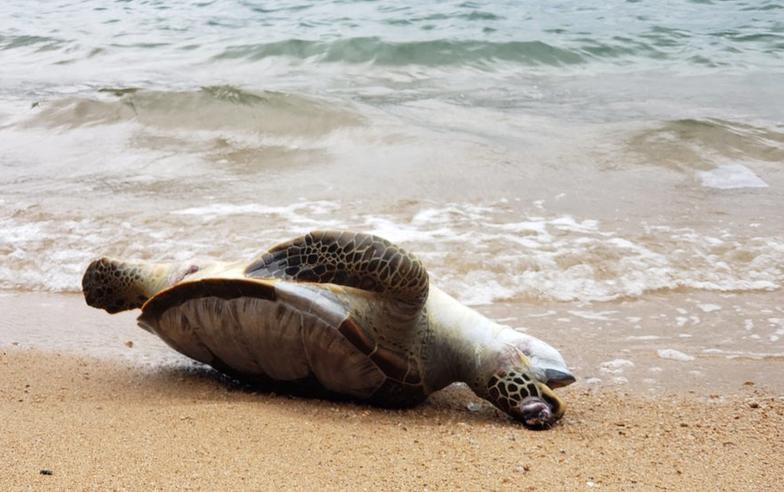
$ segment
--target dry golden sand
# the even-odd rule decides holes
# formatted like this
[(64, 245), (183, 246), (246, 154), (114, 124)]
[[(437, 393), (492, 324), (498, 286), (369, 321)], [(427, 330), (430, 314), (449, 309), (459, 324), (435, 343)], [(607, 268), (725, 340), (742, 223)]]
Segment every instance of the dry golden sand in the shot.
[(652, 399), (605, 390), (566, 389), (562, 394), (571, 407), (561, 423), (549, 431), (533, 432), (504, 419), (488, 406), (474, 413), (465, 409), (467, 401), (476, 401), (467, 389), (453, 387), (433, 396), (425, 405), (409, 411), (389, 411), (355, 404), (303, 399), (250, 391), (232, 385), (210, 372), (178, 368), (146, 369), (95, 360), (15, 349), (0, 354), (0, 461), (4, 464), (0, 482), (1, 490), (34, 489), (366, 489), (653, 490), (779, 490), (784, 480), (784, 401), (747, 385), (732, 397), (687, 400), (684, 396)]

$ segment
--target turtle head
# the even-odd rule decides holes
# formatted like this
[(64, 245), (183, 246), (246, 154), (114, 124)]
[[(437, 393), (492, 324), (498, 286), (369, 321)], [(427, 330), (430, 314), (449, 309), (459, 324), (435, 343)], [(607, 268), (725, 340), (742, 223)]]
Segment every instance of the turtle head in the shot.
[(103, 257), (94, 261), (89, 265), (82, 279), (82, 287), (86, 302), (89, 306), (104, 310), (112, 314), (127, 310), (139, 308), (151, 297), (161, 290), (180, 281), (187, 275), (199, 269), (194, 266), (155, 264), (140, 262), (127, 262)]
[(565, 405), (546, 384), (536, 379), (529, 367), (524, 364), (519, 364), (511, 367), (500, 368), (490, 376), (486, 383), (484, 398), (516, 420), (521, 421), (525, 426), (536, 429), (549, 427), (564, 415)]
[[(488, 354), (472, 385), (472, 389), (481, 397), (491, 402), (493, 405), (530, 428), (538, 429), (547, 428), (561, 418), (565, 410), (565, 405), (552, 389), (567, 385), (576, 380), (564, 365), (556, 364), (552, 359), (548, 349), (534, 345), (535, 349), (532, 356), (530, 340), (525, 340), (522, 345), (519, 340), (514, 340), (519, 343), (504, 342), (501, 349)], [(543, 342), (539, 341), (558, 355), (557, 351)]]

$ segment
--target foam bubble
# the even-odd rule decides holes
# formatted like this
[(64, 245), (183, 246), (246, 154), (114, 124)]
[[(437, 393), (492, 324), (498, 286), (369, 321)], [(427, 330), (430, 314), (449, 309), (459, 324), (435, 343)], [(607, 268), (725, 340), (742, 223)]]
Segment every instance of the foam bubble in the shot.
[(634, 367), (634, 363), (632, 361), (625, 359), (620, 359), (620, 358), (604, 362), (600, 364), (600, 372), (608, 374), (613, 374), (615, 375), (623, 373), (628, 368)]
[(619, 311), (601, 311), (597, 312), (593, 311), (582, 311), (572, 310), (568, 313), (578, 317), (589, 320), (600, 321), (607, 321), (611, 320), (610, 315), (617, 313)]
[(186, 215), (197, 216), (206, 221), (217, 218), (238, 215), (275, 215), (295, 223), (338, 225), (338, 222), (321, 217), (315, 219), (310, 217), (315, 216), (323, 216), (333, 212), (339, 208), (336, 203), (325, 201), (316, 202), (300, 202), (285, 206), (269, 206), (258, 204), (239, 204), (217, 203), (204, 206), (194, 207), (172, 211), (176, 215)]
[(757, 188), (764, 188), (768, 187), (767, 183), (760, 178), (752, 171), (748, 168), (740, 164), (725, 164), (717, 167), (709, 171), (701, 171), (697, 173), (701, 181), (702, 186), (711, 188), (722, 189)]
[(779, 360), (784, 360), (784, 353), (766, 352), (737, 351), (717, 349), (704, 349), (701, 351), (705, 354), (714, 355), (723, 355), (728, 359), (739, 359), (762, 360), (768, 359)]
[(663, 359), (673, 360), (683, 362), (687, 362), (696, 359), (692, 356), (674, 349), (658, 349), (657, 352), (658, 356)]
[(468, 273), (465, 278), (466, 283), (475, 286), (464, 291), (458, 292), (458, 299), (469, 305), (480, 305), (491, 304), (495, 299), (509, 297), (515, 294), (512, 290), (502, 285), (489, 272), (479, 271)]
[(543, 313), (535, 313), (527, 315), (528, 318), (537, 318), (548, 317), (557, 314), (557, 312), (552, 310), (549, 310)]
[(721, 306), (714, 304), (698, 304), (698, 308), (703, 311), (703, 312), (708, 313), (720, 310)]

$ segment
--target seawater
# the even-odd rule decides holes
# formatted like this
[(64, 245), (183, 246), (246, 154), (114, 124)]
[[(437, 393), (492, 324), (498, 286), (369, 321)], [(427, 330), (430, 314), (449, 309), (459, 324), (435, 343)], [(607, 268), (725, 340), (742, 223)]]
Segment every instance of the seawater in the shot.
[[(434, 282), (463, 301), (560, 346), (583, 376), (621, 384), (629, 379), (641, 385), (684, 363), (697, 383), (725, 359), (747, 369), (754, 359), (779, 364), (783, 353), (781, 296), (784, 268), (784, 5), (778, 1), (642, 1), (464, 2), (283, 1), (9, 2), (0, 4), (0, 287), (7, 307), (39, 295), (54, 307), (71, 303), (34, 292), (77, 293), (85, 264), (100, 254), (171, 262), (250, 258), (276, 242), (313, 229), (348, 228), (381, 234), (422, 256)], [(6, 330), (0, 345), (28, 333), (43, 322)]]

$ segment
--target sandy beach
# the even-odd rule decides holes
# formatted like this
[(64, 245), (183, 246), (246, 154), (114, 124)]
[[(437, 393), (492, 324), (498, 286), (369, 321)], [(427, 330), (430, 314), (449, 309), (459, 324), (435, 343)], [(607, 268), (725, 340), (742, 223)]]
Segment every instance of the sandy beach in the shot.
[(564, 419), (550, 431), (532, 432), (498, 415), (488, 404), (469, 412), (466, 403), (479, 403), (466, 388), (450, 387), (414, 410), (393, 411), (346, 403), (303, 399), (242, 389), (207, 370), (180, 368), (154, 368), (10, 348), (0, 354), (0, 419), (3, 423), (0, 459), (8, 465), (0, 481), (3, 490), (162, 489), (231, 489), (536, 490), (776, 490), (784, 478), (784, 400), (748, 383), (733, 394), (703, 398), (677, 394), (651, 399), (610, 389), (590, 390), (577, 385), (562, 392), (570, 407)]
[[(241, 387), (210, 369), (187, 360), (135, 325), (134, 311), (112, 316), (86, 307), (80, 295), (17, 293), (0, 296), (0, 379), (0, 420), (3, 424), (0, 460), (12, 465), (0, 480), (0, 489), (244, 489), (521, 490), (774, 490), (784, 477), (784, 402), (779, 357), (727, 358), (708, 352), (689, 362), (658, 357), (655, 348), (661, 339), (634, 341), (615, 334), (613, 325), (601, 321), (593, 331), (568, 331), (554, 316), (531, 318), (532, 333), (557, 343), (579, 378), (573, 386), (558, 390), (568, 407), (565, 417), (550, 431), (530, 431), (507, 419), (460, 384), (435, 394), (423, 406), (407, 411), (391, 411), (357, 404), (297, 398)], [(660, 314), (666, 310), (664, 302), (611, 305), (647, 317), (662, 337), (666, 332)], [(497, 319), (509, 313), (541, 312), (542, 305), (493, 306), (481, 310)], [(716, 319), (713, 339), (725, 324)], [(575, 306), (548, 306), (566, 312)]]
[[(109, 2), (65, 0), (61, 2), (4, 2), (0, 8), (0, 459), (0, 490), (782, 490), (784, 462), (784, 127), (781, 1), (643, 2), (592, 0), (529, 3), (488, 1), (396, 2), (337, 1)], [(136, 325), (137, 311), (111, 315), (85, 306), (81, 279), (90, 261), (103, 256), (181, 265), (190, 272), (218, 261), (249, 261), (279, 242), (325, 228), (376, 234), (420, 257), (432, 284), (496, 322), (544, 340), (559, 351), (578, 382), (560, 391), (568, 411), (554, 428), (536, 433), (508, 420), (461, 385), (451, 386), (414, 410), (392, 411), (349, 403), (296, 398), (241, 386), (185, 358)]]

